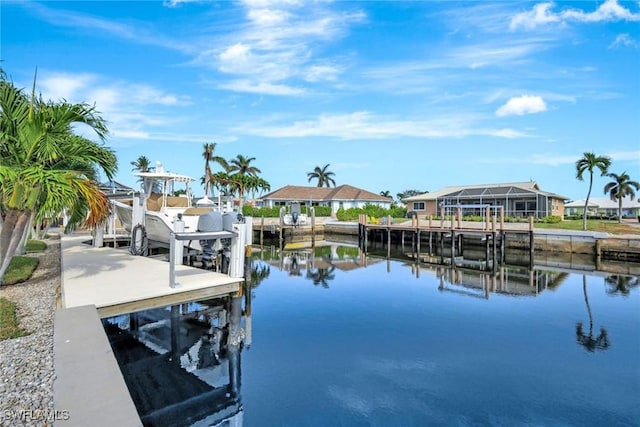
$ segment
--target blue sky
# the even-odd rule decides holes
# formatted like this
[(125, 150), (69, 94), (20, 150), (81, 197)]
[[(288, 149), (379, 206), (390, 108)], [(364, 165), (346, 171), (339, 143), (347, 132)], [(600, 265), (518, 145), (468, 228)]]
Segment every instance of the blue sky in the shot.
[[(612, 172), (626, 172), (640, 181), (640, 2), (607, 1), (601, 2), (499, 2), (269, 1), (69, 1), (1, 1), (1, 65), (19, 87), (29, 87), (37, 66), (39, 91), (47, 98), (94, 103), (111, 128), (107, 144), (116, 151), (119, 161), (118, 181), (134, 186), (130, 163), (141, 155), (164, 163), (165, 169), (199, 178), (203, 173), (202, 145), (217, 142), (216, 154), (229, 159), (239, 154), (251, 157), (273, 189), (286, 185), (307, 185), (307, 172), (329, 163), (338, 184), (351, 184), (371, 191), (436, 190), (444, 186), (536, 180), (543, 189), (575, 199), (586, 197), (587, 183), (576, 181), (574, 162), (587, 150), (613, 158)], [(607, 178), (596, 178), (594, 196), (600, 196)]]

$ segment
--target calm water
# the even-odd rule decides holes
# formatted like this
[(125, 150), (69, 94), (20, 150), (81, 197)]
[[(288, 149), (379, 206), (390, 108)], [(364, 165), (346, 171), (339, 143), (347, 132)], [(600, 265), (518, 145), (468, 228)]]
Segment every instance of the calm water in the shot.
[(356, 248), (332, 247), (281, 253), (275, 250), (254, 253), (250, 291), (238, 298), (219, 299), (105, 319), (105, 326), (141, 416), (147, 425), (196, 425), (295, 426), (484, 425), (617, 426), (640, 425), (640, 292), (638, 278), (603, 274), (595, 275), (506, 267), (494, 274), (444, 267), (416, 267), (413, 263), (363, 257)]

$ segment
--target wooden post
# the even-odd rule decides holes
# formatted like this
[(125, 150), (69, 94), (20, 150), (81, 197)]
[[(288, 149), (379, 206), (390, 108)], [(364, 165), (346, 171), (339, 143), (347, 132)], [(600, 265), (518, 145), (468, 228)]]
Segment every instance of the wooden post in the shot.
[(433, 251), (432, 250), (432, 232), (433, 231), (429, 230), (429, 255), (431, 256)]
[(461, 229), (462, 213), (462, 209), (463, 208), (459, 207), (457, 209), (458, 228), (459, 229)]
[(402, 249), (404, 252), (405, 240), (405, 231), (403, 231), (405, 230), (401, 231), (401, 243)]
[(492, 235), (491, 233), (492, 239), (492, 259), (494, 267), (494, 269), (496, 265), (497, 253), (497, 244), (496, 237), (497, 239), (496, 226), (497, 226), (496, 222), (496, 218), (497, 217), (493, 216), (492, 221)]
[(489, 206), (486, 207), (485, 224), (485, 230), (489, 232), (490, 224), (491, 210)]
[(535, 249), (534, 244), (534, 220), (533, 216), (529, 216), (529, 229), (530, 251), (530, 268), (533, 269), (534, 259), (534, 253)]
[(501, 206), (500, 209), (500, 229), (501, 231), (504, 230), (504, 223), (505, 217), (504, 206)]
[(432, 222), (433, 216), (431, 215), (429, 215), (428, 225), (431, 230), (432, 227)]
[[(451, 266), (455, 268), (455, 243), (456, 237), (455, 233), (455, 229), (452, 225), (451, 234), (451, 254), (450, 252), (451, 258)], [(455, 221), (455, 216), (454, 219)], [(452, 223), (453, 225), (453, 220)]]
[(261, 217), (260, 230), (260, 244), (261, 248), (263, 246), (264, 230), (264, 216)]

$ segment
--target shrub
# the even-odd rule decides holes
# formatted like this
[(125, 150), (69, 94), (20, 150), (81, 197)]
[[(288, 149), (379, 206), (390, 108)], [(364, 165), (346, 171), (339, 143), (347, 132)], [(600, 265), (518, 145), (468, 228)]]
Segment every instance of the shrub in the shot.
[[(280, 206), (275, 207), (271, 208), (267, 207), (261, 207), (259, 208), (247, 205), (242, 208), (243, 215), (248, 216), (255, 217), (278, 218), (280, 214)], [(325, 216), (331, 216), (332, 211), (330, 206), (314, 206), (315, 214), (316, 217)], [(302, 205), (300, 209), (302, 213), (309, 215), (308, 211), (307, 206)]]
[(545, 223), (549, 223), (551, 224), (556, 223), (560, 223), (562, 220), (563, 219), (559, 216), (555, 216), (551, 215), (553, 216), (547, 216), (543, 218), (542, 218), (540, 222)]

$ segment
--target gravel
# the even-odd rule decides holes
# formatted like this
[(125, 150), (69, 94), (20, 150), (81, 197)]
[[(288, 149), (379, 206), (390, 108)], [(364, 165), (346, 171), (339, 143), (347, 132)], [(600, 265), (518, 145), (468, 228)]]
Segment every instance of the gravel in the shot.
[(60, 260), (60, 239), (58, 235), (54, 235), (45, 241), (48, 247), (44, 252), (30, 255), (40, 258), (39, 265), (31, 279), (23, 283), (0, 287), (0, 297), (5, 297), (16, 304), (20, 327), (31, 333), (27, 336), (0, 341), (0, 426), (40, 426), (53, 424), (45, 418), (53, 412), (53, 383), (55, 379), (53, 349), (53, 338), (54, 318), (56, 307), (56, 298), (61, 283)]

